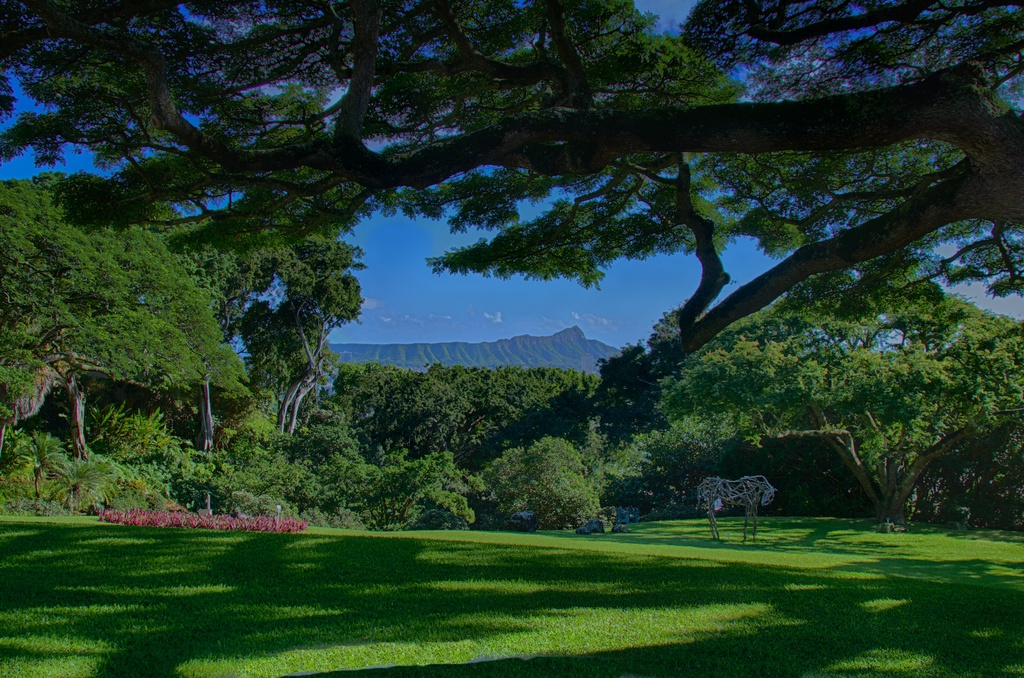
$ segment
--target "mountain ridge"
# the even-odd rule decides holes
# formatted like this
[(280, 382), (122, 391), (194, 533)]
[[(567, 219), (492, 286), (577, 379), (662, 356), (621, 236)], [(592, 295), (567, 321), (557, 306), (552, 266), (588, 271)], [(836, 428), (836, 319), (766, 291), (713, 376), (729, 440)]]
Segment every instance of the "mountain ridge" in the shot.
[(598, 360), (610, 358), (621, 350), (597, 340), (589, 339), (577, 325), (547, 336), (520, 335), (491, 342), (453, 342), (398, 344), (369, 344), (343, 343), (331, 344), (331, 350), (338, 353), (343, 363), (359, 363), (374, 362), (422, 371), (430, 364), (457, 365), (492, 368), (504, 366), (535, 367), (556, 367), (594, 373)]

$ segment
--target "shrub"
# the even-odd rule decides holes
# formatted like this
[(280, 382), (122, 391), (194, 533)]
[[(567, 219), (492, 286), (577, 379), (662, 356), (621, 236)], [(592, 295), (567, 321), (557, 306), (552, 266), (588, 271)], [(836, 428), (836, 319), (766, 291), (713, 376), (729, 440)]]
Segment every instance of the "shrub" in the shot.
[(368, 529), (357, 514), (348, 509), (339, 509), (332, 513), (326, 513), (318, 509), (312, 508), (300, 514), (300, 519), (307, 521), (309, 525), (317, 527), (325, 527), (347, 529), (364, 530)]
[(70, 515), (70, 512), (59, 502), (46, 499), (38, 499), (22, 498), (5, 502), (2, 507), (4, 513), (12, 515), (63, 516)]
[(469, 530), (469, 525), (465, 519), (446, 510), (436, 508), (425, 511), (407, 525), (405, 529), (410, 530)]
[(702, 510), (697, 508), (696, 504), (671, 503), (667, 503), (662, 505), (657, 506), (648, 512), (642, 515), (644, 521), (680, 520), (698, 518), (706, 518), (707, 514), (706, 510)]
[(674, 422), (670, 429), (636, 436), (633, 444), (641, 459), (634, 473), (615, 479), (607, 494), (606, 500), (617, 505), (636, 506), (645, 514), (654, 511), (662, 511), (672, 506), (696, 503), (694, 490), (704, 477), (717, 475), (722, 452), (719, 432), (708, 426), (691, 421)]
[(417, 516), (423, 503), (428, 502), (462, 516), (469, 522), (476, 518), (469, 506), (464, 494), (478, 485), (478, 480), (470, 476), (464, 476), (455, 464), (452, 453), (433, 453), (418, 459), (408, 459), (405, 449), (385, 453), (380, 465), (367, 464), (363, 470), (365, 474), (361, 494), (362, 516), (370, 528), (381, 530), (401, 529)]
[(116, 485), (120, 469), (116, 463), (102, 459), (97, 454), (89, 459), (65, 459), (54, 469), (50, 483), (53, 495), (63, 501), (70, 510), (76, 511), (103, 504), (108, 497), (116, 493)]
[(521, 510), (534, 510), (541, 529), (572, 529), (596, 514), (599, 508), (598, 493), (594, 484), (586, 475), (581, 455), (571, 444), (562, 439), (546, 437), (534, 443), (528, 448), (515, 448), (508, 450), (486, 469), (485, 478), (502, 512), (507, 516)]
[(112, 510), (127, 511), (131, 509), (162, 510), (167, 508), (168, 500), (155, 492), (142, 490), (130, 486), (120, 490), (117, 495), (107, 500), (105, 507)]
[(151, 527), (167, 527), (288, 533), (303, 531), (307, 526), (307, 522), (290, 518), (278, 518), (266, 516), (244, 518), (222, 515), (211, 516), (202, 514), (132, 509), (128, 511), (102, 510), (97, 513), (101, 521), (125, 525)]
[(249, 516), (267, 516), (278, 517), (277, 507), (281, 506), (281, 516), (292, 518), (296, 516), (294, 510), (283, 500), (267, 495), (255, 495), (247, 491), (242, 490), (232, 492), (224, 508), (228, 513)]

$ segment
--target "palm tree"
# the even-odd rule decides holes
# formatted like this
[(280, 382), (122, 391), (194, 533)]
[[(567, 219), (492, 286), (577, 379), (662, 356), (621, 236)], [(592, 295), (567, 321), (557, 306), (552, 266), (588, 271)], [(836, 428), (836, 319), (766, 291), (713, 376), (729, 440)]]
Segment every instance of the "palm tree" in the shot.
[(66, 459), (56, 470), (53, 477), (55, 488), (55, 496), (61, 499), (71, 511), (78, 511), (84, 505), (94, 505), (103, 503), (115, 487), (118, 476), (117, 466), (113, 463), (105, 460), (92, 458), (88, 459)]
[(40, 485), (56, 472), (67, 460), (61, 441), (48, 433), (34, 432), (31, 437), (23, 439), (16, 450), (23, 463), (30, 469), (32, 474), (36, 499), (40, 499)]

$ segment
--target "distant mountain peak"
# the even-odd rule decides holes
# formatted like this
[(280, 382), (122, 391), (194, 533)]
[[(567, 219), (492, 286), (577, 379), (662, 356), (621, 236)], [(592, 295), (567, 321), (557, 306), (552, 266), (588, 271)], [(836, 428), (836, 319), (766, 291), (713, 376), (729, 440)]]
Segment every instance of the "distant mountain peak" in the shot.
[(597, 340), (587, 339), (582, 329), (573, 325), (550, 336), (521, 335), (492, 342), (469, 343), (462, 342), (402, 344), (332, 344), (330, 349), (339, 354), (342, 362), (355, 363), (374, 362), (422, 371), (430, 364), (456, 365), (493, 368), (504, 366), (535, 367), (557, 367), (595, 373), (597, 361), (617, 354), (620, 350)]
[(574, 338), (579, 338), (585, 340), (587, 339), (583, 331), (578, 325), (574, 325), (574, 326), (567, 328), (555, 333), (552, 337), (558, 337), (563, 339)]

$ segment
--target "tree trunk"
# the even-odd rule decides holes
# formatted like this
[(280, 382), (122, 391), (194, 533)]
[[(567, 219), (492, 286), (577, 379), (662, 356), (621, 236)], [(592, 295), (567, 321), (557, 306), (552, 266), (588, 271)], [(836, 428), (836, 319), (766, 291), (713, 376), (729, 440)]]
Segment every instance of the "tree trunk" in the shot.
[(200, 418), (201, 422), (201, 429), (197, 447), (200, 451), (207, 452), (211, 451), (213, 447), (214, 433), (214, 425), (212, 415), (212, 409), (210, 393), (210, 376), (206, 374), (201, 390)]
[(302, 382), (301, 381), (291, 384), (284, 396), (281, 400), (278, 405), (277, 424), (279, 432), (285, 433), (287, 429), (289, 415), (292, 409), (292, 405), (295, 399), (299, 388)]
[(65, 384), (69, 400), (69, 415), (68, 420), (72, 445), (78, 459), (87, 459), (88, 455), (84, 432), (85, 406), (85, 398), (75, 375), (71, 374), (65, 377)]
[(0, 424), (0, 457), (2, 457), (7, 426), (7, 424)]
[(303, 382), (293, 399), (289, 414), (289, 421), (287, 431), (290, 435), (294, 433), (295, 428), (297, 424), (298, 416), (301, 404), (304, 399), (315, 386), (315, 381), (311, 383), (308, 380)]
[(875, 506), (875, 519), (877, 523), (890, 523), (900, 525), (904, 525), (906, 521), (905, 507), (908, 497), (902, 497), (898, 494), (894, 494)]

